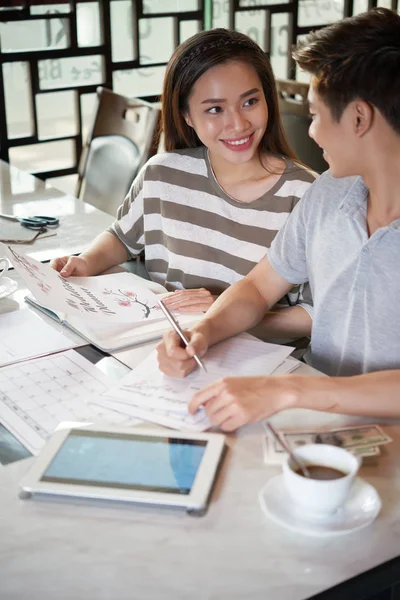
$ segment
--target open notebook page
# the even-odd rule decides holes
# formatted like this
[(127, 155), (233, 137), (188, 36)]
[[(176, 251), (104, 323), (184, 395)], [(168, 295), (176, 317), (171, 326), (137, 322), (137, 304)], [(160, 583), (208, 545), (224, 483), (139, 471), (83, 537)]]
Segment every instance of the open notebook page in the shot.
[(206, 429), (209, 425), (203, 409), (193, 416), (188, 414), (188, 404), (194, 393), (223, 377), (232, 376), (270, 375), (294, 349), (292, 347), (270, 344), (237, 336), (212, 347), (203, 359), (207, 369), (207, 374), (197, 369), (184, 379), (176, 379), (168, 377), (159, 371), (155, 351), (122, 380), (119, 385), (107, 391), (97, 399), (96, 403), (124, 414), (141, 418), (176, 428)]

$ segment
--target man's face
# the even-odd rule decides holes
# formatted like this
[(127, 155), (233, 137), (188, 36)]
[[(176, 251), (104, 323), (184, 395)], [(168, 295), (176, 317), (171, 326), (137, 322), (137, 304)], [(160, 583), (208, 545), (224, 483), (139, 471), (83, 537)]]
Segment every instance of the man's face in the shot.
[(323, 156), (329, 165), (331, 173), (334, 177), (344, 177), (358, 174), (357, 138), (354, 134), (351, 106), (349, 106), (344, 110), (339, 122), (335, 121), (332, 116), (331, 111), (327, 104), (321, 98), (316, 90), (316, 83), (313, 77), (311, 82), (308, 97), (309, 101), (310, 113), (312, 120), (309, 130), (309, 135), (323, 150)]

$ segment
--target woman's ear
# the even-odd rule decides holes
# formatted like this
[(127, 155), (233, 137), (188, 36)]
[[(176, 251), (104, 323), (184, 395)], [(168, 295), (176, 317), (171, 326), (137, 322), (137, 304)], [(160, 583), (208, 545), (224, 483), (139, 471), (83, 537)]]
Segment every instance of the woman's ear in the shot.
[(182, 113), (184, 118), (186, 122), (189, 127), (193, 128), (193, 126), (192, 121), (188, 112), (186, 113)]

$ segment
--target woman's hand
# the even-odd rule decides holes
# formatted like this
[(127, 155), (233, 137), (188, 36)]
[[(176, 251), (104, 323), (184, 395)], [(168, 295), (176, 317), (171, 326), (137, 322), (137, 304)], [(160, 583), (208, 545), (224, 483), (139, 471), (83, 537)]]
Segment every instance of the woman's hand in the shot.
[(80, 276), (85, 277), (89, 276), (89, 272), (88, 265), (86, 261), (83, 257), (79, 256), (66, 256), (54, 259), (50, 262), (50, 267), (59, 272), (61, 276), (66, 278), (70, 276)]
[(192, 415), (203, 405), (211, 424), (225, 431), (232, 431), (244, 425), (262, 420), (281, 410), (293, 406), (296, 398), (291, 376), (286, 376), (264, 377), (236, 377), (224, 378), (195, 393), (189, 405), (189, 411)]
[(213, 295), (207, 290), (203, 288), (197, 289), (177, 290), (173, 293), (165, 297), (163, 301), (171, 311), (176, 311), (182, 314), (185, 314), (206, 312), (213, 303), (214, 299)]

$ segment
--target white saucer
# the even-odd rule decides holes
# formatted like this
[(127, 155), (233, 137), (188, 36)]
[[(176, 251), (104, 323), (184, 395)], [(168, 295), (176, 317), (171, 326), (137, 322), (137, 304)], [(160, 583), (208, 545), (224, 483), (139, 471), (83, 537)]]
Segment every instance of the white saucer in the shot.
[(356, 478), (349, 497), (344, 506), (332, 515), (324, 517), (307, 514), (290, 499), (283, 482), (283, 476), (279, 475), (269, 480), (259, 493), (260, 504), (263, 512), (275, 522), (288, 528), (307, 535), (323, 537), (349, 533), (367, 526), (373, 522), (381, 510), (381, 500), (374, 487), (360, 478)]
[(15, 281), (5, 276), (0, 278), (0, 299), (6, 297), (11, 294), (18, 289), (18, 283)]

